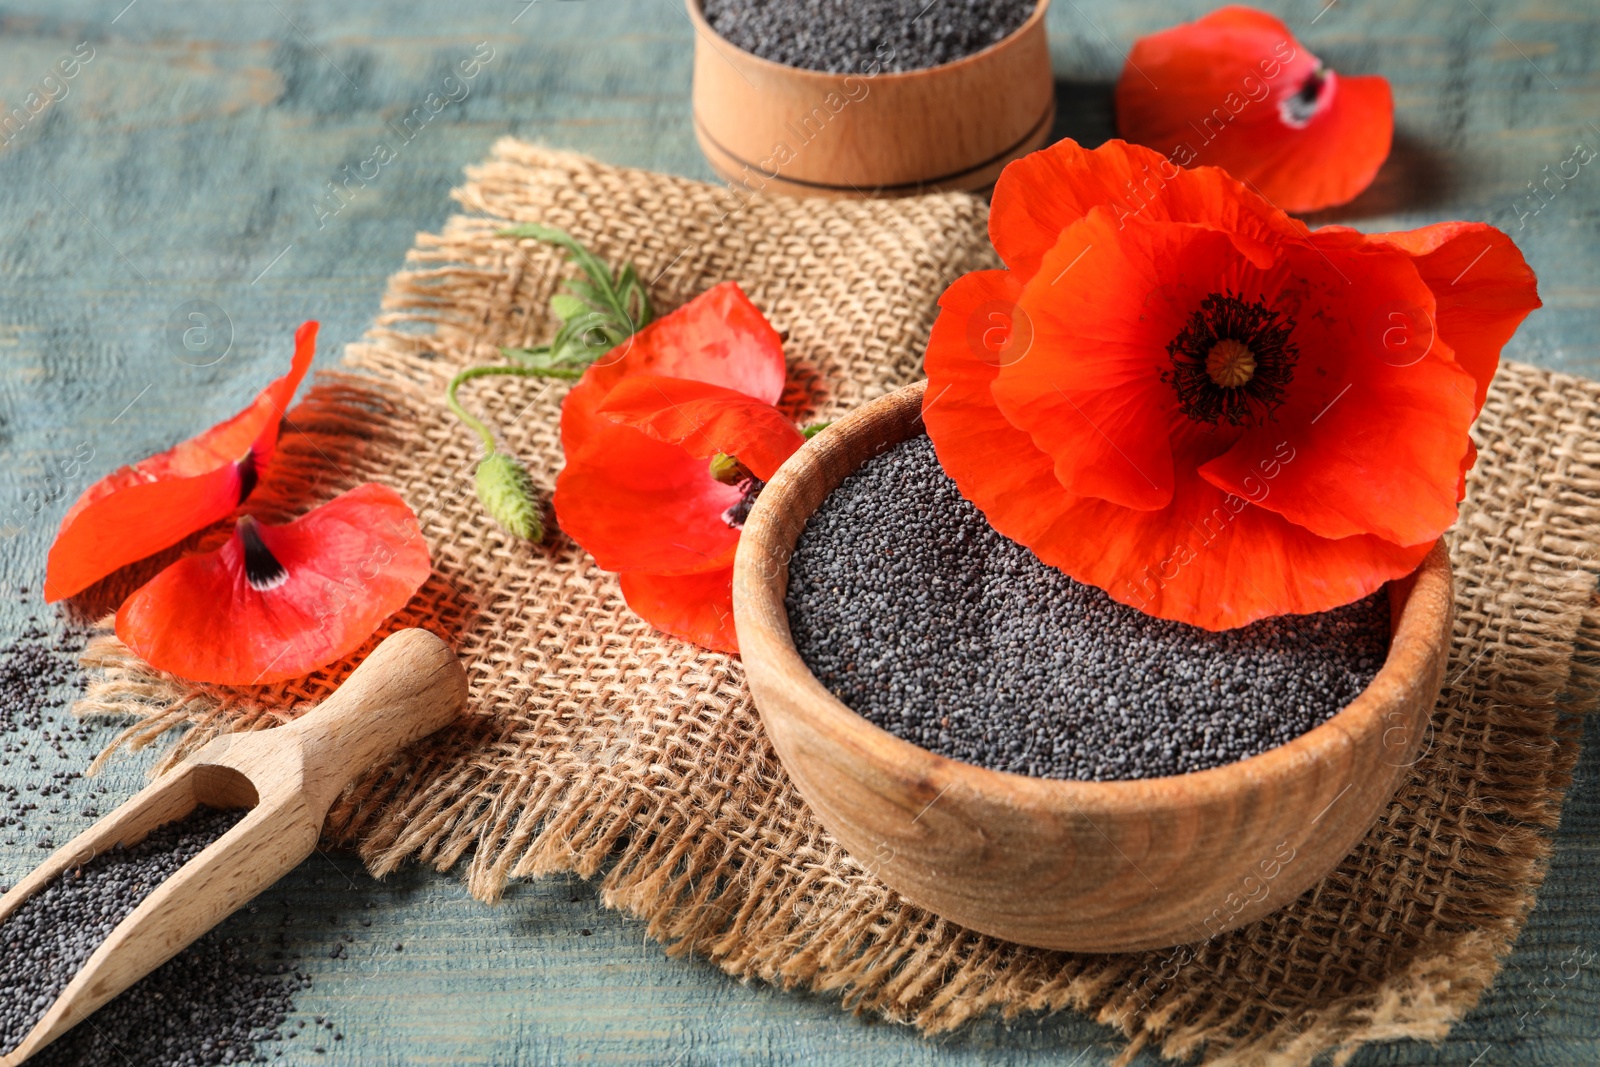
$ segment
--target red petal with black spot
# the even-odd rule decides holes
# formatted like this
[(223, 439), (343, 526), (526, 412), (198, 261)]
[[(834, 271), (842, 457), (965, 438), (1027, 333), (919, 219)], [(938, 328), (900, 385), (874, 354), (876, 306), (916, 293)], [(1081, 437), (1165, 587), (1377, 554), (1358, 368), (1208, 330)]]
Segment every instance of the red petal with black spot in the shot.
[(48, 557), (45, 597), (50, 603), (74, 595), (122, 567), (149, 556), (228, 516), (250, 495), (274, 453), (284, 412), (313, 361), (318, 323), (305, 322), (296, 333), (291, 370), (264, 389), (250, 406), (219, 425), (162, 453), (117, 470), (89, 487), (67, 511)]
[[(1197, 20), (1142, 38), (1134, 44), (1116, 87), (1117, 124), (1122, 138), (1155, 149), (1177, 166), (1221, 166), (1284, 211), (1309, 212), (1351, 201), (1371, 183), (1390, 151), (1393, 132), (1393, 98), (1388, 82), (1380, 76), (1345, 76), (1326, 67), (1275, 16), (1246, 7), (1230, 5)], [(1148, 191), (1141, 181), (1139, 196)]]
[(357, 650), (391, 614), (405, 605), (432, 572), (429, 552), (412, 510), (392, 488), (368, 482), (282, 526), (269, 526), (247, 516), (239, 520), (233, 535), (220, 549), (180, 559), (128, 598), (116, 615), (117, 637), (153, 666), (192, 681), (239, 685), (265, 684), (303, 676)]

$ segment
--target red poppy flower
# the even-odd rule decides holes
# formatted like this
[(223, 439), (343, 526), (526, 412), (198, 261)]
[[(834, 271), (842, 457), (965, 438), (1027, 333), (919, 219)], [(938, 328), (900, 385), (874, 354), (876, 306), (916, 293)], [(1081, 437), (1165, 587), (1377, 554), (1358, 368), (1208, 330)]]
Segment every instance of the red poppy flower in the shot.
[[(1008, 166), (995, 188), (990, 235), (1008, 269), (967, 275), (945, 292), (927, 352), (926, 424), (944, 468), (997, 529), (1072, 576), (1152, 614), (1219, 630), (1267, 616), (1325, 610), (1355, 600), (1413, 569), (1456, 516), (1463, 474), (1475, 458), (1468, 435), (1506, 340), (1538, 302), (1534, 276), (1508, 236), (1484, 224), (1447, 223), (1407, 233), (1364, 235), (1338, 226), (1312, 232), (1216, 168), (1179, 170), (1150, 150), (1113, 141), (1092, 152), (1067, 140)], [(1161, 177), (1136, 212), (1123, 200), (1129, 175), (1148, 171)]]
[(232, 537), (216, 551), (186, 556), (128, 597), (116, 615), (116, 632), (124, 643), (155, 667), (191, 680), (224, 684), (263, 684), (299, 677), (353, 652), (413, 596), (432, 571), (428, 549), (411, 509), (392, 489), (368, 482), (282, 526), (268, 526), (247, 515), (239, 519)]
[(228, 516), (248, 497), (274, 452), (284, 411), (313, 361), (318, 323), (309, 321), (298, 328), (290, 371), (267, 386), (249, 407), (219, 425), (160, 454), (115, 471), (89, 487), (67, 511), (48, 557), (45, 600), (54, 602), (77, 593), (124, 566), (147, 557)]
[(1394, 103), (1388, 82), (1380, 76), (1339, 76), (1303, 47), (1277, 17), (1246, 7), (1230, 5), (1193, 22), (1137, 40), (1116, 86), (1117, 123), (1122, 137), (1164, 153), (1175, 165), (1220, 165), (1286, 211), (1306, 212), (1347, 202), (1366, 189), (1391, 151)]
[(631, 608), (655, 627), (711, 649), (737, 651), (731, 612), (731, 565), (744, 515), (763, 484), (804, 439), (773, 405), (782, 394), (786, 371), (780, 337), (735, 283), (720, 284), (677, 311), (652, 323), (587, 371), (564, 402), (560, 429), (567, 464), (557, 480), (553, 503), (562, 528), (607, 570), (619, 572), (622, 591)]

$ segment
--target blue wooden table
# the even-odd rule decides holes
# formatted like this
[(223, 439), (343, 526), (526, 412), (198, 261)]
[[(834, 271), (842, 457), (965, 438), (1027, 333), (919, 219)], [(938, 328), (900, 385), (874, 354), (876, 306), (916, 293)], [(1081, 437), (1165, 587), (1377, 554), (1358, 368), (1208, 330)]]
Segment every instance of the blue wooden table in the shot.
[[(448, 4), (30, 0), (0, 5), (0, 118), (0, 647), (20, 637), (31, 615), (62, 625), (36, 598), (48, 542), (67, 500), (105, 470), (160, 449), (238, 409), (281, 365), (295, 323), (322, 320), (324, 367), (366, 327), (415, 233), (442, 225), (461, 169), (507, 132), (625, 163), (710, 178), (693, 141), (688, 106), (692, 32), (679, 0), (464, 0)], [(453, 879), (414, 869), (379, 885), (348, 855), (315, 856), (228, 931), (285, 933), (315, 981), (299, 1001), (302, 1017), (335, 1019), (344, 1037), (321, 1054), (299, 1041), (277, 1062), (349, 1064), (728, 1063), (1102, 1063), (1115, 1052), (1112, 1034), (1078, 1017), (983, 1024), (939, 1040), (844, 1015), (831, 1000), (736, 984), (702, 961), (669, 960), (635, 923), (601, 910), (590, 887), (566, 878), (519, 886), (495, 909), (472, 902)], [(1370, 192), (1332, 218), (1379, 230), (1456, 217), (1492, 221), (1514, 234), (1539, 274), (1545, 303), (1511, 344), (1507, 355), (1580, 374), (1599, 375), (1600, 177), (1590, 166), (1534, 201), (1527, 197), (1579, 143), (1600, 149), (1600, 16), (1593, 0), (1268, 0), (1308, 45), (1339, 70), (1384, 73), (1394, 83), (1399, 125), (1394, 156)], [(1541, 902), (1493, 991), (1441, 1047), (1403, 1041), (1364, 1049), (1358, 1064), (1600, 1064), (1600, 729), (1591, 725)], [(1188, 0), (1058, 0), (1049, 16), (1060, 106), (1057, 133), (1093, 143), (1111, 135), (1110, 85), (1133, 38), (1206, 8)], [(341, 180), (482, 41), (496, 58), (339, 212), (328, 211), (327, 182)], [(62, 841), (91, 820), (79, 802), (41, 805), (0, 837), (0, 884), (12, 881), (42, 857), (39, 840)], [(0, 762), (0, 787), (26, 782), (30, 767), (80, 769), (107, 735), (98, 731), (64, 742), (63, 755), (34, 738)], [(219, 329), (199, 356), (179, 338), (197, 301), (210, 309)], [(129, 758), (106, 773), (104, 803), (137, 787), (145, 761)], [(68, 477), (59, 461), (88, 447), (94, 459)], [(59, 720), (73, 688), (53, 690)]]

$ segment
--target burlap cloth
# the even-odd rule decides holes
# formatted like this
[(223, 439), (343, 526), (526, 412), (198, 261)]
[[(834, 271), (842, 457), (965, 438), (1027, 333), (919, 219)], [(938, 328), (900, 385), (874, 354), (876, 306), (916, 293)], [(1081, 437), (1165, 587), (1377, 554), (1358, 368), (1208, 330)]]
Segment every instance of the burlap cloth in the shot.
[[(1594, 624), (1596, 560), (1600, 560), (1600, 385), (1511, 363), (1502, 370), (1477, 429), (1481, 454), (1452, 543), (1458, 587), (1456, 644), (1427, 752), (1380, 822), (1335, 873), (1276, 915), (1183, 952), (1093, 956), (1033, 950), (968, 932), (908, 904), (870, 877), (814, 820), (771, 751), (735, 660), (660, 636), (627, 612), (614, 580), (559, 534), (542, 547), (517, 542), (484, 516), (470, 486), (480, 444), (443, 406), (444, 383), (462, 365), (497, 359), (497, 345), (538, 343), (553, 331), (547, 301), (564, 268), (553, 248), (494, 236), (510, 220), (565, 227), (610, 261), (634, 260), (664, 310), (725, 279), (736, 279), (788, 337), (796, 417), (829, 418), (915, 378), (938, 294), (959, 273), (991, 264), (983, 202), (960, 194), (889, 202), (741, 201), (717, 186), (623, 169), (505, 139), (454, 195), (468, 213), (418, 240), (370, 332), (293, 412), (278, 458), (253, 502), (264, 514), (295, 514), (363, 479), (394, 485), (418, 511), (437, 571), (396, 625), (424, 625), (452, 639), (470, 669), (475, 719), (369, 777), (338, 805), (328, 832), (355, 845), (377, 875), (412, 859), (464, 869), (473, 894), (492, 901), (510, 880), (568, 870), (599, 877), (606, 903), (639, 916), (670, 953), (701, 953), (735, 976), (837, 993), (845, 1005), (940, 1032), (993, 1009), (1009, 1014), (1075, 1007), (1173, 1058), (1203, 1053), (1217, 1063), (1304, 1062), (1321, 1052), (1399, 1036), (1438, 1038), (1479, 998), (1524, 922), (1542, 878), (1577, 746), (1570, 716), (1593, 691), (1593, 665), (1573, 656), (1581, 631)], [(86, 653), (94, 673), (80, 713), (136, 716), (123, 741), (139, 746), (183, 725), (167, 764), (221, 731), (268, 727), (330, 691), (350, 665), (266, 689), (195, 688), (150, 672), (105, 636)], [(561, 465), (556, 425), (565, 386), (498, 378), (466, 391), (546, 488)]]

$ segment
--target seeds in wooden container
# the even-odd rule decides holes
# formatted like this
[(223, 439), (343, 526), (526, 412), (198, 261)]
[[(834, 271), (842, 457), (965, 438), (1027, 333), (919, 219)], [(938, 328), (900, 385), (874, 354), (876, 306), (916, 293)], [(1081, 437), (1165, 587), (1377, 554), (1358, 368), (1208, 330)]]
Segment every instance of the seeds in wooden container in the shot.
[(1386, 593), (1319, 615), (1277, 617), (1218, 634), (1146, 615), (1040, 562), (1031, 552), (998, 534), (944, 473), (927, 437), (916, 437), (868, 461), (828, 496), (810, 519), (790, 560), (787, 606), (795, 646), (816, 677), (848, 707), (887, 731), (941, 755), (986, 767), (1042, 777), (1099, 781), (1156, 777), (1218, 767), (1284, 744), (1329, 718), (1366, 688), (1385, 659), (1390, 628)]
[(993, 45), (1021, 27), (1038, 3), (1034, 0), (916, 0), (705, 0), (704, 13), (708, 24), (731, 43), (762, 58), (793, 67), (839, 73), (871, 73), (920, 69), (951, 62)]
[(244, 812), (200, 808), (186, 818), (159, 828), (137, 845), (112, 849), (80, 867), (64, 872), (16, 909), (0, 926), (0, 1053), (10, 1050), (26, 1037), (85, 963), (111, 933), (158, 886), (242, 819)]

